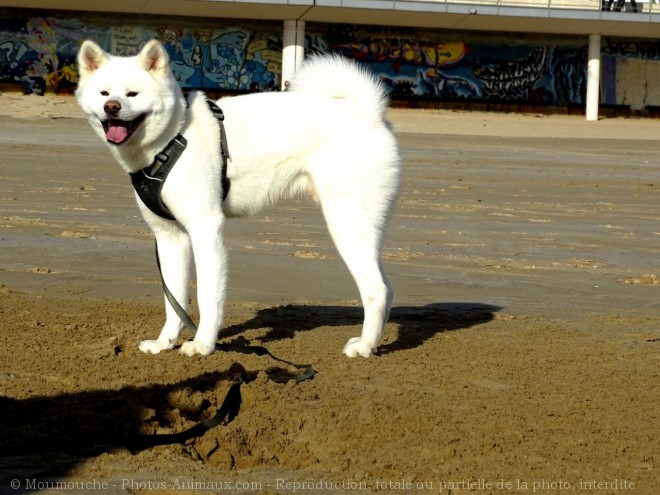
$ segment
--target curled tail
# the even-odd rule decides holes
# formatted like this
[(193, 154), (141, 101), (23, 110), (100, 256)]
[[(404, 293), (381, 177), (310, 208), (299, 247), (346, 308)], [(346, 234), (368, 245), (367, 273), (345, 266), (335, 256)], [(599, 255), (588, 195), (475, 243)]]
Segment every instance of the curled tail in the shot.
[(363, 112), (367, 113), (378, 119), (383, 119), (388, 102), (387, 92), (378, 78), (366, 68), (351, 60), (336, 54), (323, 54), (313, 56), (306, 60), (295, 76), (290, 87), (290, 91), (318, 94), (330, 98), (350, 100), (352, 105)]

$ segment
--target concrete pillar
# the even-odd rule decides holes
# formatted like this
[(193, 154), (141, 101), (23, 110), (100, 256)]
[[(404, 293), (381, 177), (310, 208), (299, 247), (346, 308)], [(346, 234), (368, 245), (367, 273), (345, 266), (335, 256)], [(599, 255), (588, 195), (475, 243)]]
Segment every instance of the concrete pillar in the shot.
[(586, 120), (591, 121), (598, 121), (601, 62), (601, 35), (589, 35), (588, 60), (587, 83), (586, 106)]
[(282, 65), (282, 74), (281, 89), (286, 89), (286, 82), (291, 80), (304, 59), (305, 25), (305, 21), (288, 20), (284, 20), (283, 42)]

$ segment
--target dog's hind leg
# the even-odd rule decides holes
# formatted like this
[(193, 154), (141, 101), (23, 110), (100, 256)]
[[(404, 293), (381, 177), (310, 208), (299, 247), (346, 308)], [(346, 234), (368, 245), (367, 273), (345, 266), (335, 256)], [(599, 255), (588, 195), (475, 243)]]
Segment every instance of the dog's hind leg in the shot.
[(393, 297), (393, 291), (389, 281), (384, 272), (380, 258), (380, 251), (383, 233), (382, 221), (373, 218), (373, 214), (362, 210), (358, 204), (348, 205), (345, 199), (334, 204), (323, 203), (323, 209), (330, 233), (340, 254), (357, 284), (364, 310), (364, 318), (361, 336), (350, 339), (342, 351), (349, 357), (363, 356), (368, 357), (377, 350), (384, 326), (388, 319)]

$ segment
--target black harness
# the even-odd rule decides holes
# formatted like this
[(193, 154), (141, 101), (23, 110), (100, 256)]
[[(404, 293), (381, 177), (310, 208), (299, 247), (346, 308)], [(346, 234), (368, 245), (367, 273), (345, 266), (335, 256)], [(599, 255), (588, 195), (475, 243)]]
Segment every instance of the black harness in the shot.
[[(130, 174), (133, 187), (144, 204), (155, 214), (165, 219), (175, 220), (174, 216), (162, 200), (161, 191), (169, 173), (183, 153), (187, 146), (187, 140), (181, 134), (177, 134), (155, 158), (151, 165)], [(227, 164), (229, 157), (224, 121), (223, 111), (213, 102), (207, 99), (208, 106), (219, 123), (222, 164), (221, 176), (222, 194), (222, 200), (226, 200), (230, 187), (230, 180), (227, 176)]]

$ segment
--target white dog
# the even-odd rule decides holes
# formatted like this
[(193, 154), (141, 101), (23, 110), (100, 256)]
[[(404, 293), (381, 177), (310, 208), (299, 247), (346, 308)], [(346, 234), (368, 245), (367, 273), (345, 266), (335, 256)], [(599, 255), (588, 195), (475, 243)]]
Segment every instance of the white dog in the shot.
[[(296, 75), (288, 92), (255, 94), (224, 98), (216, 102), (225, 114), (224, 127), (230, 158), (222, 160), (221, 127), (202, 93), (194, 93), (185, 98), (170, 70), (168, 56), (161, 44), (151, 40), (135, 57), (114, 57), (93, 42), (85, 40), (78, 55), (80, 78), (76, 96), (90, 123), (126, 172), (146, 175), (166, 147), (182, 135), (187, 144), (165, 181), (161, 179), (160, 198), (174, 219), (159, 217), (137, 195), (139, 208), (156, 237), (164, 279), (177, 300), (185, 309), (194, 265), (196, 270), (200, 324), (194, 340), (182, 344), (180, 351), (186, 355), (213, 353), (222, 323), (227, 273), (227, 256), (223, 238), (225, 218), (253, 214), (285, 197), (309, 194), (319, 202), (336, 246), (357, 284), (365, 312), (361, 336), (351, 339), (343, 349), (346, 356), (370, 356), (376, 349), (392, 303), (393, 291), (381, 265), (380, 254), (384, 231), (400, 188), (400, 158), (397, 143), (384, 117), (387, 100), (379, 81), (350, 61), (336, 56), (313, 57)], [(150, 354), (174, 348), (184, 325), (166, 300), (166, 321), (157, 340), (143, 340), (139, 349)], [(225, 167), (228, 182), (222, 178)]]

